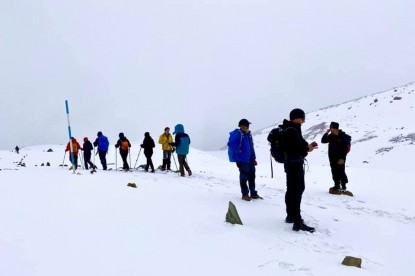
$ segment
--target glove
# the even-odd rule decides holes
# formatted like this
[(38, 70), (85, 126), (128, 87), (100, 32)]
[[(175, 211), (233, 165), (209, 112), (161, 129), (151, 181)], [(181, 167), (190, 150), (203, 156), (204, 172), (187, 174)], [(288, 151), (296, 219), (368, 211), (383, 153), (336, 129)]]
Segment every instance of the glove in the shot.
[(139, 146), (142, 148), (144, 148), (144, 145), (142, 144)]

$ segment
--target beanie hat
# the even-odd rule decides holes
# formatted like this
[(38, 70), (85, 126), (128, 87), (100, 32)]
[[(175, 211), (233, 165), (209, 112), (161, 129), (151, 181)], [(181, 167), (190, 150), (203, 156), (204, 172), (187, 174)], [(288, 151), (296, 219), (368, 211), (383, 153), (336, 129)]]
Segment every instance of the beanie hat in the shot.
[(124, 133), (120, 132), (122, 133), (119, 133), (119, 138), (124, 138)]
[(290, 120), (299, 119), (297, 118), (305, 119), (305, 113), (302, 109), (296, 108), (292, 110), (289, 115), (290, 119)]
[(87, 142), (88, 141), (88, 137), (84, 137), (83, 140), (85, 142)]
[(98, 138), (99, 137), (103, 135), (101, 131), (100, 130), (97, 134)]
[(339, 123), (335, 122), (331, 122), (330, 127), (331, 128), (335, 129), (339, 129)]
[(145, 134), (145, 137), (149, 137), (150, 136), (149, 132), (145, 132), (144, 136)]
[(248, 125), (252, 123), (250, 122), (246, 119), (241, 119), (238, 124), (238, 127), (243, 126), (250, 126)]

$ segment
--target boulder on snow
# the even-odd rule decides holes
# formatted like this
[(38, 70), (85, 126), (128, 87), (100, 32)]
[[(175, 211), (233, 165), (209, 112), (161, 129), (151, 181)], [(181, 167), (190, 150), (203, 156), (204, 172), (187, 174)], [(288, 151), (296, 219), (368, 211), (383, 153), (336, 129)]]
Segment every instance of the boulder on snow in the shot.
[(44, 163), (41, 163), (41, 166), (44, 166)]
[(361, 258), (358, 258), (350, 256), (346, 256), (343, 261), (342, 264), (348, 266), (354, 266), (360, 268), (361, 268), (362, 260)]
[(127, 185), (128, 187), (137, 188), (136, 184), (134, 183), (128, 183)]
[(50, 163), (48, 162), (47, 161), (46, 166), (50, 166)]
[(229, 200), (229, 205), (227, 214), (226, 215), (226, 222), (233, 224), (236, 224), (243, 225), (243, 224), (239, 216), (236, 208), (234, 204), (230, 201)]
[(53, 150), (52, 149), (48, 149), (47, 152), (53, 152)]

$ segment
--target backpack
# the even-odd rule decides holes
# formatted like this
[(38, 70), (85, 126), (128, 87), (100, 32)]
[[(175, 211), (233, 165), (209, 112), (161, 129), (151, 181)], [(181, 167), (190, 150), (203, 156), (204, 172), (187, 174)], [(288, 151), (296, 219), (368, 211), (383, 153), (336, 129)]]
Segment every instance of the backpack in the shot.
[(125, 151), (127, 151), (129, 147), (129, 144), (127, 140), (123, 141), (121, 141), (121, 149)]
[[(229, 161), (232, 162), (236, 162), (236, 156), (238, 151), (240, 150), (242, 141), (243, 135), (241, 134), (239, 145), (240, 146), (234, 147), (231, 146), (228, 140), (228, 153)], [(231, 136), (229, 139), (230, 140)]]
[(72, 142), (72, 153), (77, 153), (78, 151), (78, 147), (76, 143), (74, 142)]
[(346, 144), (347, 149), (346, 152), (349, 153), (351, 149), (351, 136), (345, 133), (344, 133), (343, 137)]
[(107, 138), (108, 137), (102, 136), (98, 138), (98, 150), (107, 151), (109, 146), (109, 142)]
[(285, 163), (287, 159), (286, 152), (285, 153), (283, 142), (282, 135), (285, 130), (280, 127), (279, 127), (277, 128), (272, 129), (267, 138), (267, 139), (270, 144), (271, 149), (270, 147), (271, 156), (274, 158), (276, 162), (281, 163)]

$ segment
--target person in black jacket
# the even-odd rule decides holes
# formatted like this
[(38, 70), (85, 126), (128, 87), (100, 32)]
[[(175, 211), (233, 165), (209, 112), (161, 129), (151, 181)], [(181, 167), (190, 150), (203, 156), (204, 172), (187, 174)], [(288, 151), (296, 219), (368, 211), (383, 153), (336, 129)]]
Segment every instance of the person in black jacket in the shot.
[(302, 220), (300, 207), (303, 193), (305, 189), (304, 172), (304, 160), (308, 153), (317, 148), (317, 143), (313, 142), (309, 145), (302, 136), (301, 126), (305, 121), (305, 114), (303, 110), (297, 108), (290, 111), (290, 121), (284, 120), (282, 125), (279, 126), (283, 129), (282, 135), (282, 139), (284, 150), (286, 154), (286, 161), (284, 164), (284, 169), (286, 174), (287, 186), (287, 190), (285, 195), (286, 211), (287, 212), (286, 223), (294, 223), (292, 229), (295, 231), (303, 230), (302, 231), (314, 232), (315, 229), (306, 225)]
[(144, 154), (146, 158), (147, 162), (146, 164), (145, 171), (148, 172), (149, 167), (151, 168), (151, 172), (154, 173), (155, 172), (153, 163), (151, 158), (152, 158), (153, 153), (153, 149), (155, 146), (154, 140), (152, 138), (149, 133), (150, 132), (145, 132), (144, 137), (145, 135), (145, 137), (142, 144), (140, 145), (142, 149), (143, 147), (144, 149)]
[(340, 184), (342, 190), (346, 190), (346, 184), (348, 183), (348, 179), (345, 171), (345, 167), (346, 157), (350, 149), (350, 145), (351, 137), (341, 130), (339, 130), (339, 123), (335, 122), (331, 122), (330, 127), (323, 136), (321, 140), (322, 143), (329, 143), (328, 153), (332, 175), (334, 183), (334, 187), (330, 188), (331, 190), (338, 191), (340, 190)]
[(83, 141), (84, 141), (83, 145), (84, 161), (85, 169), (88, 170), (88, 165), (90, 165), (92, 169), (96, 169), (97, 168), (91, 161), (91, 153), (93, 149), (93, 145), (92, 144), (88, 139), (88, 137), (84, 137)]
[(123, 168), (125, 171), (129, 170), (129, 165), (127, 161), (127, 159), (131, 145), (129, 141), (124, 135), (124, 133), (119, 133), (119, 139), (116, 144), (115, 147), (116, 148), (120, 148), (119, 151), (123, 161)]

